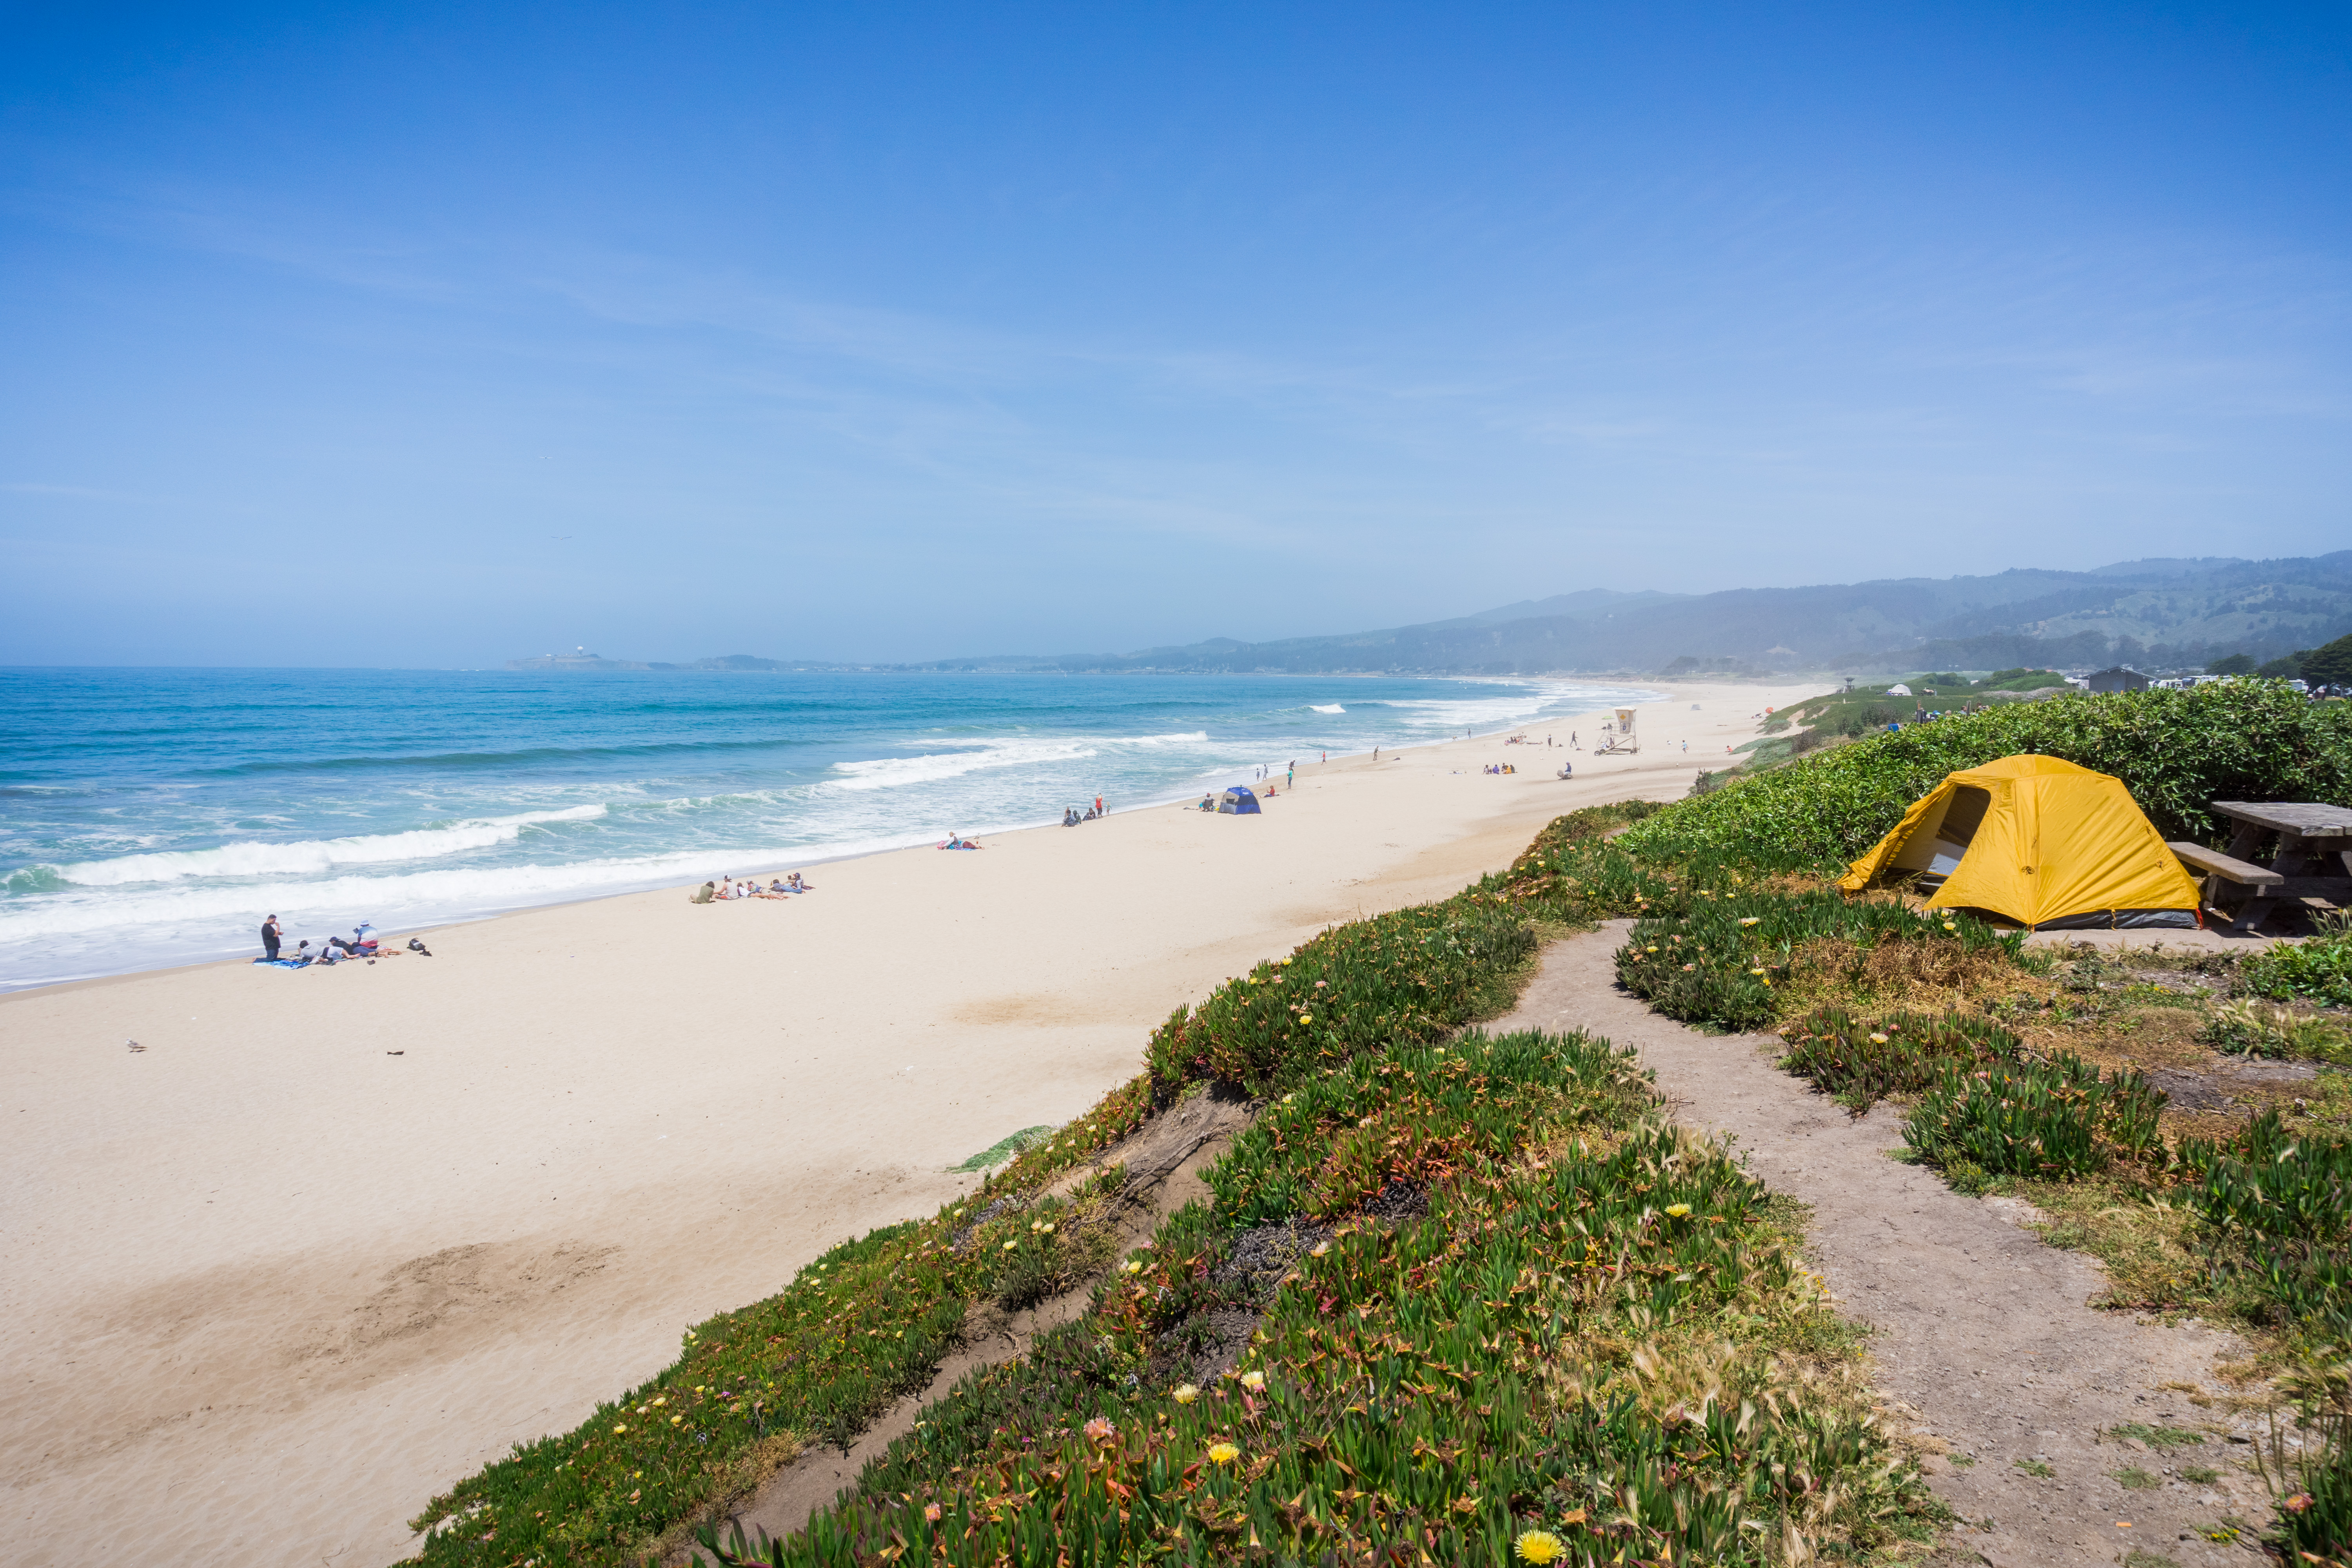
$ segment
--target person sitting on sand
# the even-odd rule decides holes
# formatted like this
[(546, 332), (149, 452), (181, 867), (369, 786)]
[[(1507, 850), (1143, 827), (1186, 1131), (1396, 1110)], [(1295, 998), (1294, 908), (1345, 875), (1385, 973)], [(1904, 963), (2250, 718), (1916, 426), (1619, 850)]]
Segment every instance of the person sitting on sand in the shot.
[(796, 871), (790, 874), (788, 879), (789, 890), (797, 893), (810, 891), (810, 886), (803, 881), (802, 873)]
[(713, 901), (716, 895), (716, 888), (714, 882), (707, 881), (690, 896), (690, 902), (694, 904), (706, 904)]

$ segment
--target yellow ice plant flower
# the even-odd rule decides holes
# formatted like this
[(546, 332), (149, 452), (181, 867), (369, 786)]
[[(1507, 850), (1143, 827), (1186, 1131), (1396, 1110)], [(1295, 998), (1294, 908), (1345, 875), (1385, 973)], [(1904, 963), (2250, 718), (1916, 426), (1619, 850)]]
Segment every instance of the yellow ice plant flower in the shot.
[(1889, 1037), (1886, 1034), (1874, 1032), (1869, 1037), (1870, 1041), (1874, 1044), (1884, 1044), (1888, 1043)]
[(1055, 1224), (1048, 1222), (1039, 1226), (1043, 1234), (1052, 1234), (1055, 1229)]
[(1761, 976), (1766, 973), (1766, 970), (1761, 967), (1752, 967), (1749, 972), (1752, 975)]
[(1760, 922), (1760, 917), (1740, 917), (1738, 923), (1745, 928)]
[(1003, 1245), (1002, 1250), (1011, 1251), (1017, 1249), (1017, 1240), (1009, 1240)]
[(1691, 1205), (1681, 1203), (1668, 1205), (1664, 1211), (1667, 1215), (1677, 1218), (1687, 1217), (1691, 1212)]
[(1517, 1539), (1514, 1549), (1521, 1561), (1531, 1564), (1543, 1565), (1560, 1561), (1564, 1555), (1564, 1546), (1558, 1536), (1547, 1531), (1534, 1530), (1522, 1532)]
[(1172, 1396), (1179, 1405), (1190, 1405), (1199, 1397), (1199, 1389), (1194, 1385), (1188, 1383), (1178, 1386), (1172, 1393)]
[(1140, 1273), (1144, 1266), (1140, 1259), (1129, 1259), (1125, 1266), (1125, 1272), (1130, 1275)]
[(1300, 1025), (1311, 1025), (1314, 1021), (1312, 1015), (1302, 1013), (1299, 1017)]
[(617, 1425), (612, 1429), (614, 1436), (625, 1434), (629, 1428), (625, 1425)]
[(677, 1426), (682, 1424), (683, 1418), (682, 1415), (673, 1415), (670, 1418), (670, 1425)]
[(1266, 1381), (1265, 1372), (1258, 1370), (1253, 1370), (1240, 1374), (1239, 1381), (1243, 1387), (1254, 1394), (1263, 1391)]
[(1240, 1449), (1233, 1443), (1221, 1441), (1211, 1446), (1206, 1451), (1206, 1458), (1212, 1462), (1219, 1466), (1230, 1465), (1240, 1457)]
[(667, 1401), (666, 1395), (656, 1397), (651, 1404), (656, 1407), (659, 1407), (666, 1406)]

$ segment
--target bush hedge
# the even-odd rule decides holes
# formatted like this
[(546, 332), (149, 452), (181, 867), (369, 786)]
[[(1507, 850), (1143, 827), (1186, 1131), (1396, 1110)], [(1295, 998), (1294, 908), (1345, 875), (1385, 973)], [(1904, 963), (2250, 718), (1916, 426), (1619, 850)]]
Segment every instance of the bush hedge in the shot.
[(2225, 680), (2186, 689), (2070, 697), (1943, 718), (1831, 750), (1679, 804), (1633, 827), (1618, 843), (1653, 862), (1726, 860), (1757, 870), (1810, 870), (1856, 858), (1893, 827), (1906, 808), (1949, 773), (2026, 752), (2056, 756), (2121, 778), (2166, 838), (2220, 843), (2226, 830), (2206, 808), (2212, 799), (2297, 800), (2352, 803), (2352, 703), (2311, 701), (2278, 681)]

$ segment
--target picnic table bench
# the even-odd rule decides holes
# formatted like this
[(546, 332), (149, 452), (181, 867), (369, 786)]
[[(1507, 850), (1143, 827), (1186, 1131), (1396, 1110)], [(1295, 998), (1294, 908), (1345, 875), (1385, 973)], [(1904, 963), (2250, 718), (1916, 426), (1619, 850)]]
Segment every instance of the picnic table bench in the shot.
[[(2202, 875), (2201, 899), (2236, 931), (2252, 932), (2281, 901), (2319, 898), (2340, 909), (2352, 908), (2352, 809), (2321, 803), (2259, 803), (2213, 801), (2210, 809), (2235, 824), (2227, 853), (2180, 841), (2168, 846), (2184, 865)], [(2254, 858), (2275, 837), (2271, 864), (2262, 865)]]

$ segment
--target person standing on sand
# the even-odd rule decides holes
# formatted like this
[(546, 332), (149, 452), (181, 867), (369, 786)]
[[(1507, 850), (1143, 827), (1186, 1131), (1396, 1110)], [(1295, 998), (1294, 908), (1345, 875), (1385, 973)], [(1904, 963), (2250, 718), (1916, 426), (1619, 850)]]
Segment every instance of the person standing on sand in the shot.
[(1095, 798), (1094, 804), (1096, 815), (1098, 818), (1104, 815), (1104, 809), (1103, 797), (1098, 795)]
[(267, 917), (260, 929), (261, 941), (265, 950), (265, 961), (276, 962), (278, 958), (282, 932), (276, 915), (272, 913)]
[(1288, 765), (1286, 787), (1295, 788), (1296, 768), (1297, 764), (1294, 759)]

